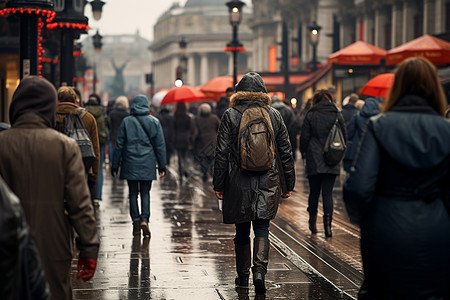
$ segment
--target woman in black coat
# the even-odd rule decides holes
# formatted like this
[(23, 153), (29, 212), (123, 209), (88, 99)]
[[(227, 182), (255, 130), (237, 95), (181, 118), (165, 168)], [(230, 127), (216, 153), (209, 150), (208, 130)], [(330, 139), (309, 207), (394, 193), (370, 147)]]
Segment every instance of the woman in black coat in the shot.
[[(259, 74), (251, 72), (246, 74), (236, 86), (236, 92), (230, 99), (231, 108), (227, 109), (222, 118), (217, 137), (217, 143), (215, 155), (213, 183), (215, 192), (220, 204), (223, 200), (223, 223), (236, 225), (236, 235), (234, 240), (236, 257), (236, 267), (238, 275), (235, 282), (237, 286), (248, 287), (249, 271), (251, 265), (250, 234), (251, 224), (255, 235), (254, 241), (252, 274), (256, 293), (265, 293), (265, 275), (267, 271), (269, 252), (269, 242), (268, 237), (270, 220), (274, 218), (277, 212), (280, 197), (289, 197), (294, 187), (295, 181), (295, 173), (291, 147), (287, 130), (280, 114), (276, 109), (270, 107), (271, 99)], [(239, 110), (245, 110), (254, 107), (260, 107), (267, 110), (272, 124), (276, 144), (281, 162), (283, 174), (280, 174), (276, 159), (272, 159), (272, 167), (266, 171), (253, 172), (241, 170), (237, 151), (238, 147), (238, 134), (242, 115)], [(284, 176), (287, 190), (282, 196), (280, 180), (280, 176)]]
[(405, 60), (398, 66), (392, 88), (384, 106), (384, 113), (370, 119), (349, 177), (344, 186), (344, 200), (351, 220), (360, 224), (361, 232), (361, 251), (365, 278), (359, 294), (359, 299), (450, 299), (450, 135), (450, 122), (443, 117), (446, 101), (434, 66), (426, 58), (416, 57)]
[(316, 223), (319, 197), (322, 189), (323, 206), (324, 214), (323, 218), (325, 233), (326, 237), (332, 237), (331, 226), (333, 211), (333, 205), (332, 192), (335, 180), (340, 171), (340, 163), (332, 166), (325, 163), (323, 151), (327, 137), (334, 123), (338, 118), (338, 125), (347, 140), (347, 135), (345, 123), (341, 113), (334, 104), (332, 96), (328, 90), (318, 90), (314, 95), (312, 101), (313, 105), (306, 115), (301, 132), (300, 143), (300, 151), (302, 154), (302, 158), (306, 160), (306, 173), (310, 187), (310, 191), (308, 200), (309, 224), (309, 228), (313, 234), (317, 233)]

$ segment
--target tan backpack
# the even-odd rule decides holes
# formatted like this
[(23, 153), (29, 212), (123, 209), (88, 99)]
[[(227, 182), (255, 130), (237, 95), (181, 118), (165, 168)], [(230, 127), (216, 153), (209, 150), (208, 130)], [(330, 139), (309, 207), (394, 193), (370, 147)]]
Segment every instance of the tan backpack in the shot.
[(259, 106), (247, 108), (238, 105), (238, 106), (233, 107), (242, 114), (239, 130), (238, 139), (238, 149), (241, 169), (249, 171), (265, 171), (271, 169), (276, 150), (274, 132), (269, 114), (269, 106)]

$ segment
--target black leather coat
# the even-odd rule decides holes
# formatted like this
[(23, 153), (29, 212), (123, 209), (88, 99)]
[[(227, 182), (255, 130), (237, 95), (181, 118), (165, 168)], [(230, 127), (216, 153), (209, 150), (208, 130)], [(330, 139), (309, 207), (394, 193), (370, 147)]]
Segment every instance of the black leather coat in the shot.
[(34, 239), (28, 226), (18, 198), (8, 187), (4, 181), (0, 176), (0, 271), (0, 294), (2, 299), (22, 299), (39, 300), (50, 299), (50, 289), (45, 279), (38, 251)]
[[(237, 155), (239, 126), (242, 114), (232, 107), (239, 104), (248, 107), (261, 104), (270, 105), (270, 98), (266, 93), (244, 92), (238, 92), (231, 97), (231, 108), (225, 111), (218, 132), (215, 156), (213, 185), (215, 191), (224, 191), (223, 210), (223, 222), (229, 224), (248, 222), (257, 219), (273, 219), (276, 214), (281, 194), (280, 178), (276, 158), (273, 162), (272, 168), (264, 172), (250, 172), (242, 171), (238, 163)], [(280, 114), (275, 108), (269, 110), (276, 139), (277, 147), (281, 159), (288, 192), (292, 191), (295, 183), (295, 173), (291, 147), (287, 130)]]
[(344, 200), (349, 214), (352, 220), (361, 224), (361, 249), (365, 278), (360, 299), (450, 299), (450, 211), (446, 210), (445, 205), (450, 199), (450, 122), (437, 114), (427, 105), (425, 100), (416, 96), (406, 96), (389, 112), (371, 118), (355, 159), (355, 163), (344, 186)]

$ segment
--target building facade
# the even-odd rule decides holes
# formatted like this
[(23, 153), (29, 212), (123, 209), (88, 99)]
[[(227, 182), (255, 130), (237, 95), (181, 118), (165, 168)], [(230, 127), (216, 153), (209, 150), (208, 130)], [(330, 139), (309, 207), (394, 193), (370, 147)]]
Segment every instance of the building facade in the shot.
[[(180, 41), (183, 40), (187, 43), (184, 55), (187, 59), (185, 68), (183, 70), (183, 83), (193, 86), (199, 86), (204, 84), (209, 80), (215, 77), (225, 75), (232, 75), (233, 63), (231, 54), (223, 51), (227, 44), (232, 38), (228, 9), (225, 4), (227, 0), (188, 0), (183, 7), (177, 4), (174, 5), (159, 18), (154, 28), (154, 40), (150, 49), (153, 53), (152, 70), (155, 86), (155, 91), (172, 88), (177, 77), (176, 70), (181, 65)], [(238, 73), (243, 73), (253, 69), (251, 64), (253, 51), (252, 42), (252, 32), (248, 24), (252, 12), (250, 7), (244, 6), (242, 21), (239, 27), (238, 38), (245, 48), (245, 52), (238, 53)]]

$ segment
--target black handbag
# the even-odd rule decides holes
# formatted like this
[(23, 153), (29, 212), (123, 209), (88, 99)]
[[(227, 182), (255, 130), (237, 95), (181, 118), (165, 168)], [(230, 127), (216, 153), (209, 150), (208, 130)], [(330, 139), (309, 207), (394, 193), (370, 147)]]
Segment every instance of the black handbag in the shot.
[(334, 166), (340, 163), (340, 162), (344, 157), (346, 150), (346, 146), (344, 136), (340, 127), (338, 123), (338, 114), (334, 123), (327, 137), (324, 147), (323, 153), (325, 162), (327, 165)]

